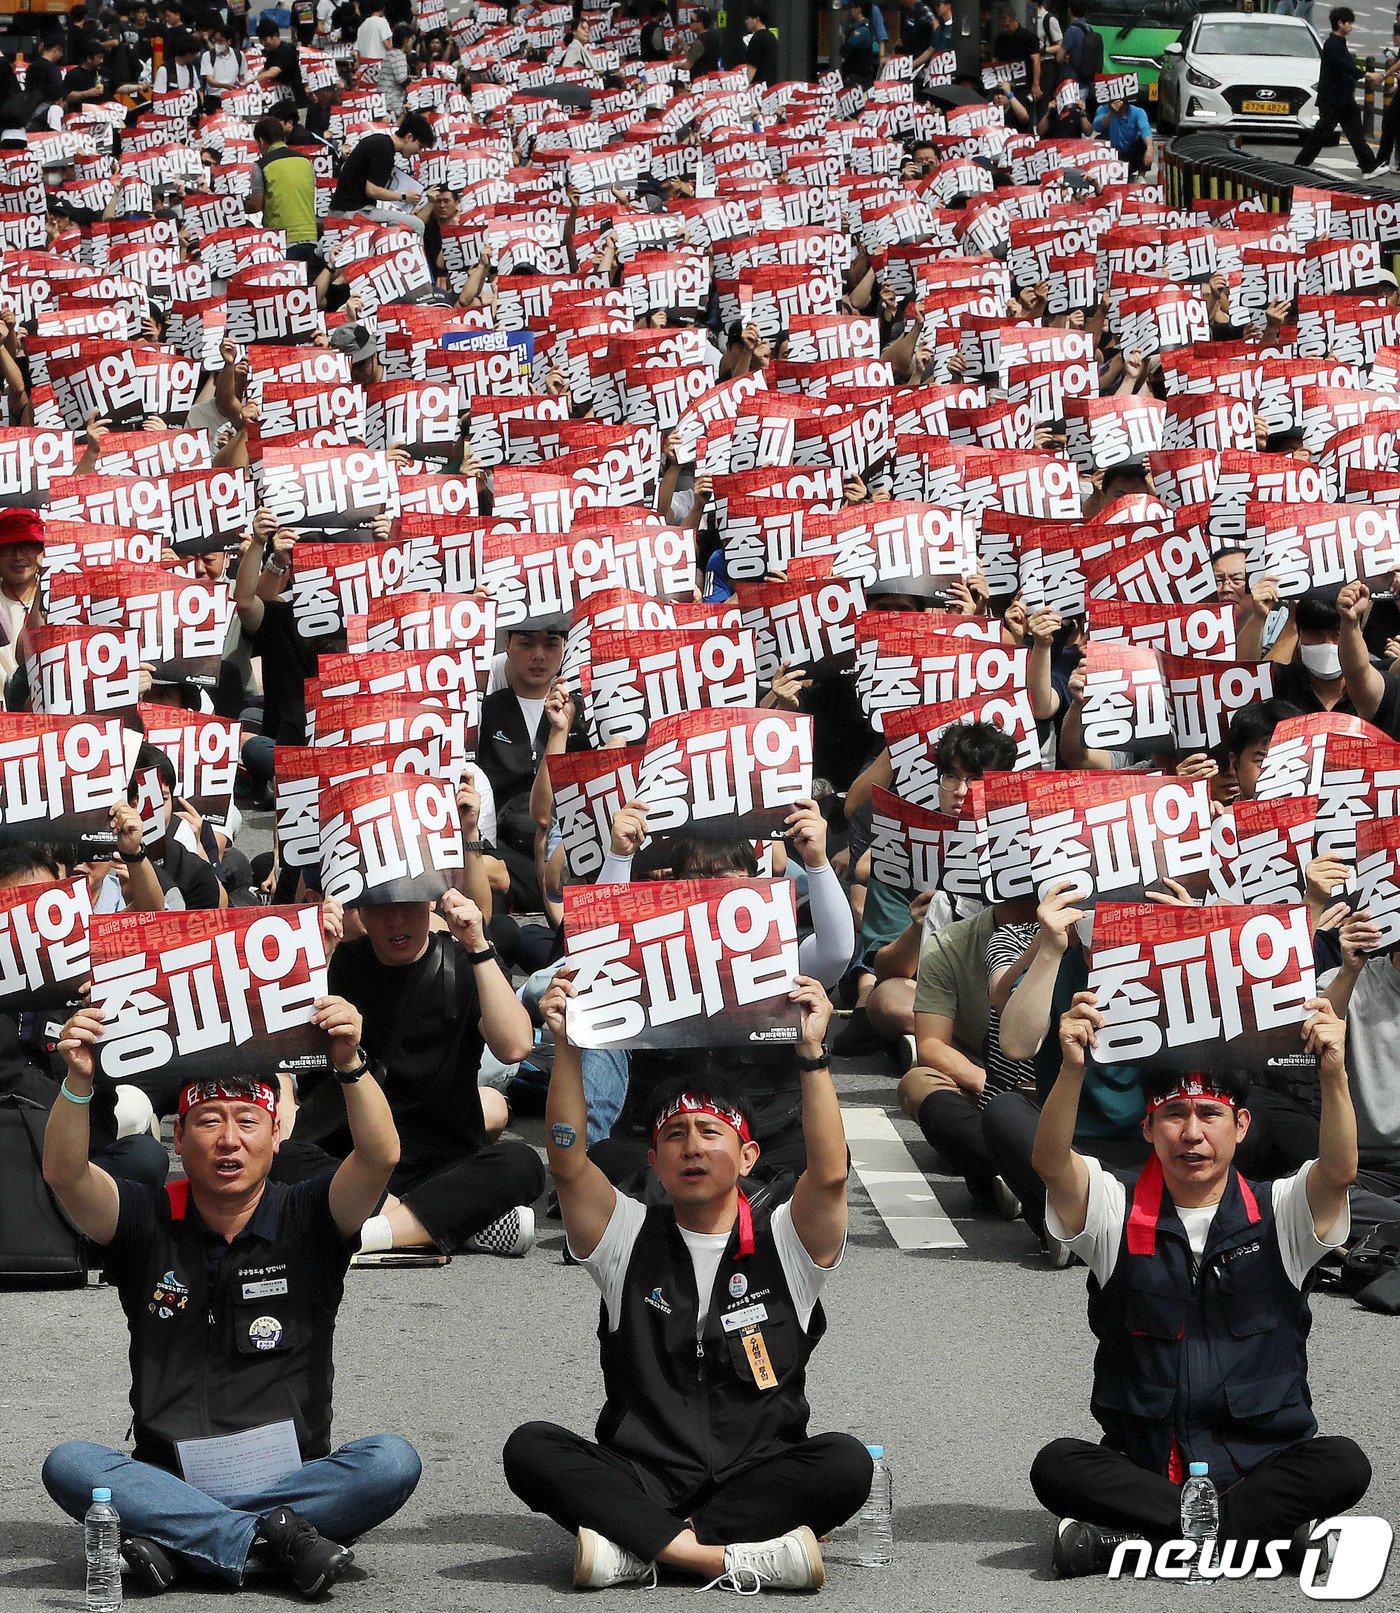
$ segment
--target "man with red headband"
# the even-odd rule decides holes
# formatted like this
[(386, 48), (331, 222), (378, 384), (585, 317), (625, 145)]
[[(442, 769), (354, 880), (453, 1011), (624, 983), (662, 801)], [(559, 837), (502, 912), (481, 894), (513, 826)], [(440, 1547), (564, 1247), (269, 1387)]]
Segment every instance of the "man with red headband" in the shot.
[(1106, 1571), (1116, 1545), (1127, 1539), (1160, 1543), (1180, 1535), (1180, 1486), (1191, 1463), (1206, 1463), (1220, 1494), (1220, 1540), (1278, 1541), (1357, 1504), (1370, 1483), (1371, 1465), (1350, 1438), (1318, 1436), (1307, 1380), (1308, 1291), (1317, 1262), (1344, 1243), (1349, 1233), (1348, 1188), (1357, 1171), (1357, 1132), (1344, 1061), (1345, 1025), (1325, 999), (1312, 1000), (1302, 1034), (1305, 1051), (1318, 1059), (1321, 1112), (1319, 1154), (1290, 1178), (1250, 1183), (1231, 1162), (1250, 1125), (1241, 1075), (1143, 1071), (1148, 1112), (1142, 1126), (1153, 1156), (1131, 1187), (1071, 1148), (1087, 1060), (1104, 1019), (1093, 992), (1080, 992), (1060, 1023), (1062, 1069), (1041, 1113), (1033, 1159), (1048, 1192), (1047, 1224), (1089, 1267), (1089, 1323), (1098, 1340), (1091, 1407), (1105, 1434), (1101, 1444), (1058, 1438), (1039, 1452), (1030, 1471), (1035, 1495), (1059, 1518), (1051, 1567), (1063, 1577)]
[(540, 1004), (557, 1046), (546, 1111), (549, 1157), (571, 1251), (601, 1289), (600, 1345), (607, 1398), (593, 1443), (553, 1423), (533, 1422), (516, 1429), (503, 1450), (507, 1481), (517, 1496), (576, 1536), (574, 1583), (578, 1589), (653, 1582), (662, 1567), (736, 1591), (819, 1589), (825, 1574), (816, 1537), (853, 1515), (869, 1494), (872, 1466), (865, 1448), (846, 1434), (807, 1437), (806, 1361), (826, 1328), (819, 1296), (844, 1247), (847, 1220), (845, 1135), (823, 1041), (831, 1006), (817, 980), (801, 975), (791, 996), (805, 1011), (797, 1049), (807, 1164), (790, 1200), (770, 1212), (751, 1208), (739, 1185), (759, 1157), (744, 1099), (713, 1079), (691, 1087), (678, 1078), (655, 1089), (650, 1163), (672, 1202), (653, 1209), (617, 1191), (586, 1153), (587, 1112), (578, 1050), (568, 1041), (564, 1011), (574, 985), (561, 973)]
[(85, 1008), (68, 1020), (58, 1044), (68, 1072), (48, 1122), (43, 1173), (75, 1224), (103, 1251), (107, 1275), (116, 1286), (130, 1327), (134, 1453), (76, 1441), (57, 1446), (44, 1464), (44, 1487), (70, 1517), (82, 1519), (95, 1485), (109, 1488), (123, 1524), (122, 1552), (135, 1580), (149, 1591), (164, 1591), (181, 1572), (195, 1571), (240, 1585), (251, 1566), (280, 1571), (307, 1598), (323, 1594), (354, 1558), (346, 1543), (395, 1513), (413, 1492), (421, 1468), (414, 1448), (395, 1436), (371, 1436), (331, 1451), (332, 1344), (344, 1276), (363, 1221), (378, 1209), (400, 1150), (389, 1106), (360, 1049), (360, 1016), (343, 998), (320, 1000), (313, 1021), (328, 1034), (332, 1067), (342, 1086), (354, 1148), (334, 1173), (289, 1187), (268, 1179), (281, 1136), (275, 1084), (263, 1080), (203, 1079), (182, 1089), (173, 1139), (187, 1178), (161, 1191), (114, 1179), (88, 1161), (88, 1109), (103, 1021), (101, 1009)]

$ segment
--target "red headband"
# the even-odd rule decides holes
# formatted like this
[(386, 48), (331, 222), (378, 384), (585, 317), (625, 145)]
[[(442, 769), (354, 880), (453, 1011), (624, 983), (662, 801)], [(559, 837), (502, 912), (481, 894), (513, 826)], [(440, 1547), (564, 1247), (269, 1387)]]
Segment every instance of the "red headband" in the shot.
[(227, 1083), (217, 1080), (190, 1081), (182, 1090), (179, 1099), (178, 1114), (182, 1120), (194, 1106), (213, 1101), (247, 1102), (262, 1108), (275, 1118), (277, 1107), (277, 1091), (269, 1084), (255, 1080), (239, 1081), (235, 1079)]
[(1239, 1109), (1236, 1100), (1227, 1094), (1210, 1087), (1202, 1073), (1185, 1073), (1174, 1090), (1163, 1095), (1149, 1100), (1146, 1107), (1147, 1114), (1151, 1115), (1167, 1103), (1193, 1099), (1201, 1099), (1222, 1104), (1233, 1110)]
[(743, 1143), (752, 1141), (748, 1123), (739, 1111), (718, 1103), (707, 1096), (684, 1092), (657, 1118), (653, 1128), (652, 1141), (654, 1146), (664, 1125), (679, 1113), (702, 1113), (711, 1115), (728, 1125), (736, 1132)]

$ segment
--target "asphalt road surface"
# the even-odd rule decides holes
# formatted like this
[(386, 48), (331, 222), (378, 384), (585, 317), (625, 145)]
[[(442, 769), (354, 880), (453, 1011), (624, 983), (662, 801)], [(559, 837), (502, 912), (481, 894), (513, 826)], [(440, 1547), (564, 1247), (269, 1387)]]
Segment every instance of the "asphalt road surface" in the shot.
[[(1056, 1435), (1096, 1436), (1087, 1410), (1091, 1353), (1081, 1268), (1053, 1272), (1040, 1259), (1025, 1228), (973, 1213), (961, 1184), (936, 1173), (930, 1152), (902, 1116), (896, 1122), (941, 1204), (966, 1239), (967, 1250), (900, 1253), (859, 1185), (853, 1183), (850, 1251), (828, 1291), (829, 1331), (810, 1369), (813, 1430), (842, 1429), (888, 1448), (895, 1484), (895, 1563), (883, 1572), (833, 1565), (821, 1606), (836, 1610), (985, 1613), (997, 1610), (1159, 1609), (1190, 1591), (1156, 1583), (1054, 1582), (1047, 1573), (1050, 1526), (1025, 1477), (1036, 1448)], [(357, 1547), (357, 1567), (334, 1591), (330, 1604), (367, 1613), (519, 1613), (570, 1601), (571, 1542), (549, 1521), (528, 1515), (505, 1486), (498, 1456), (516, 1423), (542, 1416), (588, 1432), (600, 1405), (595, 1292), (584, 1272), (562, 1266), (559, 1224), (544, 1222), (541, 1243), (520, 1263), (469, 1255), (440, 1270), (351, 1271), (337, 1337), (336, 1436), (342, 1440), (385, 1429), (408, 1436), (424, 1455), (424, 1481), (404, 1511)], [(128, 1420), (125, 1330), (113, 1291), (92, 1285), (85, 1291), (0, 1296), (6, 1348), (0, 1407), (0, 1611), (82, 1608), (81, 1531), (51, 1505), (37, 1481), (44, 1452), (74, 1436), (121, 1446)], [(1315, 1299), (1311, 1378), (1322, 1431), (1352, 1434), (1371, 1454), (1377, 1477), (1363, 1510), (1394, 1519), (1400, 1514), (1393, 1369), (1399, 1325), (1330, 1294)], [(1219, 1584), (1207, 1598), (1217, 1613), (1309, 1605), (1295, 1582)], [(839, 1081), (845, 1103), (893, 1105), (894, 1076), (876, 1060), (844, 1065)], [(596, 1608), (694, 1609), (690, 1586), (676, 1581), (651, 1593), (628, 1587), (589, 1597)], [(249, 1584), (233, 1605), (242, 1613), (299, 1605), (292, 1591), (266, 1580)], [(217, 1590), (181, 1584), (160, 1600), (169, 1613), (214, 1609)], [(1393, 1605), (1399, 1566), (1371, 1605)], [(541, 1123), (527, 1121), (521, 1133), (540, 1145)]]

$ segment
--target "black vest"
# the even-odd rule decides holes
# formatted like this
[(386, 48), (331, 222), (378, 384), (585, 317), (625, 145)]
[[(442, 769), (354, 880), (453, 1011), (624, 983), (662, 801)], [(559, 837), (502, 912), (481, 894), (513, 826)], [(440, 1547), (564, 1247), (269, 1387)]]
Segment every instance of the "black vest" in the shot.
[[(669, 1209), (651, 1208), (627, 1265), (617, 1330), (610, 1331), (604, 1302), (598, 1331), (607, 1399), (595, 1430), (599, 1443), (644, 1465), (664, 1486), (672, 1503), (692, 1498), (708, 1481), (718, 1482), (806, 1437), (809, 1410), (805, 1394), (805, 1366), (827, 1323), (818, 1303), (804, 1332), (764, 1213), (754, 1214), (754, 1253), (740, 1256), (738, 1225), (720, 1262), (701, 1340), (696, 1339), (698, 1300), (692, 1259)], [(726, 1330), (723, 1320), (761, 1305), (767, 1315), (757, 1322), (778, 1386), (759, 1390), (737, 1328)]]
[(1116, 1266), (1105, 1286), (1089, 1278), (1089, 1321), (1098, 1340), (1091, 1410), (1105, 1432), (1105, 1443), (1147, 1469), (1179, 1478), (1191, 1461), (1207, 1461), (1217, 1484), (1229, 1484), (1272, 1454), (1316, 1434), (1307, 1379), (1306, 1341), (1312, 1319), (1306, 1298), (1289, 1280), (1279, 1248), (1269, 1183), (1249, 1184), (1232, 1169), (1197, 1272), (1183, 1225), (1165, 1187), (1155, 1205), (1150, 1166), (1132, 1189)]
[(288, 1224), (290, 1188), (269, 1180), (248, 1227), (228, 1247), (211, 1293), (207, 1280), (207, 1234), (184, 1180), (157, 1195), (155, 1233), (137, 1265), (120, 1273), (121, 1294), (131, 1333), (130, 1357), (136, 1458), (178, 1471), (175, 1441), (227, 1434), (287, 1419), (294, 1423), (304, 1461), (327, 1455), (330, 1449), (333, 1332), (345, 1269), (327, 1270)]

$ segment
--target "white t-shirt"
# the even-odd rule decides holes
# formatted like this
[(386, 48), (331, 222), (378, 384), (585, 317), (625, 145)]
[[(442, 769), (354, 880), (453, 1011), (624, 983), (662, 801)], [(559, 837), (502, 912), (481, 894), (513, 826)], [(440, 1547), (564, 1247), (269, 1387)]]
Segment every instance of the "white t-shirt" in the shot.
[(532, 699), (517, 695), (516, 697), (524, 719), (527, 733), (532, 744), (544, 714), (545, 704), (544, 698)]
[[(1102, 1285), (1111, 1276), (1117, 1261), (1127, 1209), (1127, 1191), (1122, 1182), (1091, 1157), (1084, 1158), (1090, 1174), (1089, 1200), (1084, 1231), (1070, 1238), (1053, 1208), (1047, 1203), (1046, 1227), (1081, 1258)], [(1295, 1287), (1301, 1288), (1311, 1268), (1330, 1251), (1341, 1246), (1350, 1234), (1350, 1211), (1348, 1203), (1325, 1239), (1318, 1238), (1306, 1192), (1307, 1177), (1314, 1161), (1307, 1162), (1292, 1176), (1272, 1182), (1272, 1200), (1278, 1239), (1285, 1270)], [(1191, 1209), (1176, 1208), (1195, 1258), (1199, 1261), (1204, 1251), (1218, 1204)]]
[[(645, 1204), (619, 1192), (605, 1232), (591, 1255), (579, 1262), (598, 1286), (607, 1307), (609, 1331), (615, 1331), (620, 1323), (620, 1306), (627, 1268), (647, 1214)], [(840, 1255), (832, 1267), (822, 1267), (813, 1261), (792, 1225), (790, 1200), (773, 1212), (769, 1226), (800, 1324), (805, 1331), (828, 1278), (840, 1263)], [(717, 1273), (730, 1234), (699, 1234), (680, 1229), (681, 1235), (691, 1253), (700, 1305), (697, 1320), (697, 1338), (702, 1334)]]
[(382, 60), (392, 41), (392, 29), (383, 15), (370, 15), (362, 21), (356, 36), (355, 49), (361, 58), (367, 60)]

